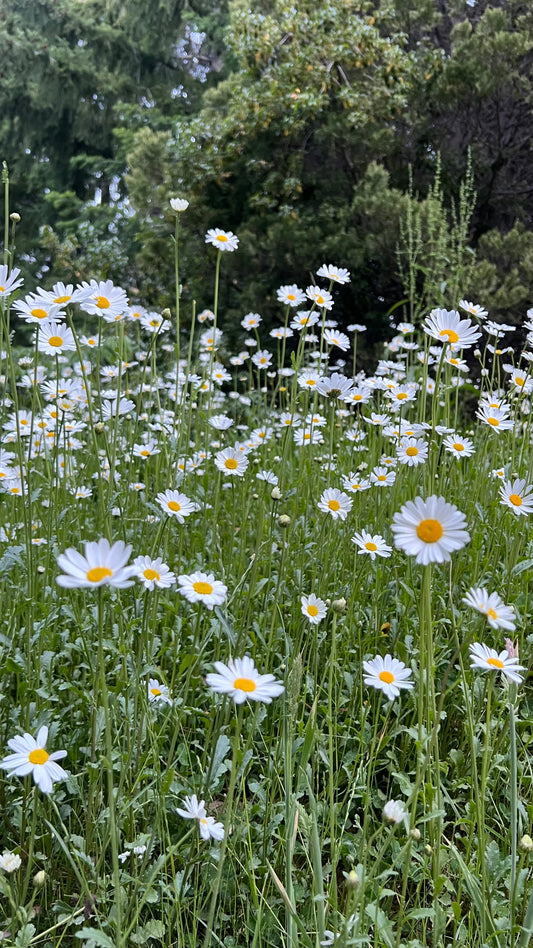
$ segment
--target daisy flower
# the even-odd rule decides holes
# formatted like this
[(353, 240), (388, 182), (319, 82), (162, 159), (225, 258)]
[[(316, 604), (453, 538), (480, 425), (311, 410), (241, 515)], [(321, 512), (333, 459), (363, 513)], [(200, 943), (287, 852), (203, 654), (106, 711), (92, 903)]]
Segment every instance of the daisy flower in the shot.
[(170, 699), (168, 687), (162, 684), (156, 679), (149, 679), (147, 688), (148, 692), (148, 699), (150, 703), (165, 703), (172, 706), (172, 700)]
[(248, 459), (238, 449), (232, 448), (226, 448), (215, 455), (214, 459), (216, 467), (225, 474), (233, 476), (243, 477), (249, 463)]
[(348, 283), (350, 280), (350, 272), (344, 268), (340, 268), (330, 265), (323, 264), (317, 271), (317, 275), (330, 280), (341, 285)]
[(352, 507), (353, 503), (352, 499), (345, 493), (336, 488), (328, 488), (323, 491), (318, 506), (320, 510), (331, 515), (334, 520), (340, 519), (345, 520)]
[(55, 355), (67, 351), (74, 351), (76, 347), (72, 331), (64, 325), (51, 320), (40, 325), (38, 330), (37, 343), (38, 350), (43, 353)]
[(365, 684), (382, 691), (389, 701), (399, 696), (401, 688), (410, 690), (415, 686), (408, 680), (411, 676), (412, 672), (400, 661), (388, 654), (383, 658), (377, 655), (373, 660), (363, 662)]
[(248, 313), (241, 321), (241, 326), (246, 330), (254, 329), (258, 327), (262, 321), (261, 315), (257, 313)]
[(349, 350), (350, 346), (350, 342), (349, 338), (346, 334), (330, 329), (325, 329), (324, 331), (323, 338), (327, 345), (339, 348), (345, 352)]
[(495, 592), (490, 594), (483, 588), (471, 588), (462, 601), (474, 609), (486, 616), (489, 624), (493, 628), (498, 629), (500, 628), (511, 631), (515, 629), (515, 615), (513, 607), (505, 605), (498, 594)]
[(166, 491), (158, 493), (155, 499), (160, 505), (164, 512), (168, 515), (176, 518), (179, 523), (183, 523), (186, 518), (199, 509), (199, 506), (177, 490), (166, 490)]
[(205, 242), (215, 246), (218, 250), (226, 252), (232, 252), (238, 249), (239, 238), (231, 232), (227, 232), (216, 227), (215, 229), (209, 229), (205, 237)]
[(402, 803), (390, 799), (385, 805), (382, 812), (383, 818), (385, 821), (396, 825), (403, 823), (407, 819), (408, 815)]
[(194, 819), (198, 821), (198, 825), (201, 838), (205, 840), (212, 838), (218, 841), (222, 840), (224, 836), (224, 825), (220, 822), (216, 822), (213, 817), (208, 817), (204, 800), (198, 801), (196, 794), (185, 797), (181, 808), (176, 808), (176, 812), (185, 819)]
[(322, 619), (324, 619), (327, 613), (327, 606), (325, 602), (312, 593), (308, 596), (301, 596), (301, 611), (311, 624), (318, 625)]
[(134, 575), (143, 583), (145, 588), (151, 591), (155, 588), (168, 588), (176, 582), (176, 578), (167, 565), (163, 563), (161, 558), (152, 559), (148, 556), (139, 556), (134, 560), (132, 565), (135, 569)]
[(88, 292), (88, 296), (80, 302), (80, 309), (92, 315), (105, 316), (107, 321), (113, 320), (120, 317), (127, 312), (129, 305), (125, 291), (119, 287), (115, 287), (111, 280), (101, 281), (92, 280), (89, 284), (85, 282), (81, 284), (81, 289)]
[(19, 279), (20, 269), (14, 268), (9, 272), (7, 265), (0, 265), (0, 299), (6, 298), (23, 284), (23, 279)]
[(380, 487), (390, 486), (395, 483), (396, 476), (396, 472), (392, 469), (378, 465), (370, 474), (370, 483)]
[(206, 676), (206, 683), (215, 693), (229, 694), (236, 704), (241, 704), (247, 699), (267, 703), (271, 703), (272, 698), (277, 697), (283, 693), (284, 685), (271, 674), (259, 674), (252, 660), (248, 655), (241, 659), (230, 660), (227, 665), (221, 662), (213, 663), (217, 673), (211, 673)]
[(348, 396), (353, 386), (353, 382), (342, 374), (334, 372), (328, 377), (320, 377), (316, 383), (316, 389), (322, 395), (332, 400), (339, 398), (344, 399)]
[(523, 677), (518, 673), (525, 668), (517, 663), (519, 660), (517, 656), (510, 656), (507, 648), (499, 653), (495, 650), (482, 643), (475, 643), (469, 646), (471, 662), (470, 668), (479, 668), (483, 670), (499, 671), (510, 681), (519, 684), (523, 681)]
[(481, 332), (472, 323), (470, 319), (462, 320), (455, 310), (448, 311), (444, 309), (434, 309), (426, 319), (423, 327), (425, 332), (433, 338), (444, 344), (448, 344), (452, 351), (457, 351), (464, 348), (468, 348), (475, 344), (481, 336)]
[(20, 868), (22, 861), (20, 855), (5, 850), (0, 857), (0, 869), (8, 873), (8, 874), (14, 872)]
[(303, 291), (298, 286), (293, 284), (294, 285), (282, 285), (277, 291), (277, 298), (278, 302), (283, 303), (291, 307), (295, 307), (300, 305), (305, 302), (306, 297)]
[(423, 464), (427, 460), (428, 454), (428, 446), (424, 440), (412, 437), (408, 437), (402, 439), (397, 449), (397, 458), (400, 463), (410, 466), (417, 466)]
[(342, 485), (345, 490), (355, 493), (369, 489), (371, 485), (369, 480), (362, 477), (356, 473), (350, 473), (344, 477), (343, 476)]
[(225, 600), (227, 592), (227, 588), (222, 582), (215, 580), (214, 575), (198, 571), (188, 575), (184, 574), (178, 576), (178, 583), (180, 587), (180, 592), (190, 603), (202, 602), (208, 609), (212, 610), (214, 606), (222, 604)]
[(514, 426), (514, 422), (508, 416), (508, 411), (501, 408), (491, 407), (484, 405), (480, 406), (476, 412), (476, 416), (484, 423), (492, 427), (494, 431), (501, 432), (507, 430), (511, 430)]
[(415, 556), (417, 564), (424, 565), (434, 562), (444, 562), (450, 560), (450, 553), (462, 548), (471, 539), (466, 529), (466, 521), (464, 515), (453, 505), (446, 502), (444, 498), (432, 495), (425, 501), (419, 496), (413, 501), (409, 501), (394, 515), (392, 529), (395, 536), (395, 546), (405, 551), (408, 555)]
[(182, 213), (188, 209), (189, 203), (186, 199), (176, 197), (170, 199), (170, 205), (172, 210), (176, 213)]
[(21, 776), (32, 774), (35, 783), (43, 793), (50, 794), (53, 788), (53, 783), (67, 778), (68, 774), (55, 762), (66, 757), (66, 751), (62, 750), (49, 754), (45, 749), (49, 730), (46, 726), (41, 726), (35, 738), (29, 733), (8, 740), (8, 745), (14, 753), (8, 755), (0, 761), (0, 768), (9, 772), (10, 775)]
[(329, 292), (313, 285), (306, 288), (306, 295), (316, 306), (327, 310), (331, 310), (333, 306), (333, 297)]
[(360, 548), (357, 555), (369, 554), (372, 560), (375, 560), (376, 556), (387, 558), (391, 555), (392, 548), (387, 545), (383, 537), (379, 535), (372, 535), (363, 529), (361, 533), (357, 533), (350, 539)]
[(504, 480), (499, 489), (499, 493), (501, 498), (500, 503), (509, 507), (516, 516), (526, 516), (533, 512), (533, 485), (526, 485), (526, 479), (517, 479), (513, 481)]
[(474, 444), (469, 438), (461, 438), (455, 434), (446, 437), (443, 441), (443, 445), (446, 450), (454, 455), (458, 459), (472, 456), (475, 452)]
[(56, 578), (57, 583), (62, 587), (71, 588), (87, 588), (110, 585), (116, 588), (125, 588), (133, 585), (132, 577), (135, 572), (135, 567), (126, 565), (132, 549), (131, 545), (127, 545), (122, 541), (117, 541), (112, 546), (105, 537), (99, 540), (85, 543), (85, 556), (78, 552), (73, 548), (69, 548), (57, 557), (57, 565), (65, 572)]
[(291, 328), (301, 331), (307, 328), (309, 328), (317, 324), (320, 319), (320, 315), (315, 311), (298, 311), (296, 315), (292, 320), (290, 324)]

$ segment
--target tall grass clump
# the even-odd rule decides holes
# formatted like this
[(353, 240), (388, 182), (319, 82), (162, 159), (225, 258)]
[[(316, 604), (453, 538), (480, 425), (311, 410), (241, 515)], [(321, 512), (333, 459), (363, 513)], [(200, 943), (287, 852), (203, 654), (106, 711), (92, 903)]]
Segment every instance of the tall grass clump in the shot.
[(317, 948), (321, 945), (524, 947), (533, 933), (531, 797), (530, 589), (533, 549), (528, 528), (533, 510), (531, 427), (533, 311), (513, 338), (476, 303), (456, 297), (453, 309), (427, 309), (416, 322), (398, 321), (372, 376), (356, 364), (366, 326), (336, 326), (335, 289), (350, 280), (349, 270), (324, 264), (312, 285), (279, 287), (279, 324), (266, 334), (260, 313), (242, 314), (242, 347), (230, 352), (217, 289), (229, 277), (239, 238), (216, 228), (206, 234), (206, 299), (189, 312), (179, 301), (179, 222), (188, 202), (175, 198), (175, 309), (159, 315), (131, 302), (111, 281), (24, 288), (13, 255), (16, 220), (9, 219), (6, 176), (5, 262), (0, 268), (1, 359), (0, 554), (2, 593), (0, 684), (1, 926), (6, 945), (124, 948), (131, 945)]

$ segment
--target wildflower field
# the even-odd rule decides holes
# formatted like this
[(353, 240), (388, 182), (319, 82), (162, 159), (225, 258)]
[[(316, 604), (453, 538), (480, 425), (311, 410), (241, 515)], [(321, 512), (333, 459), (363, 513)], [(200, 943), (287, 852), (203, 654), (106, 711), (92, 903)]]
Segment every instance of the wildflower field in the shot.
[(181, 308), (177, 224), (188, 203), (176, 198), (175, 308), (159, 314), (132, 303), (111, 281), (27, 287), (7, 246), (0, 272), (1, 355), (0, 554), (2, 598), (0, 684), (0, 929), (5, 945), (19, 946), (294, 948), (325, 946), (525, 948), (533, 936), (531, 747), (532, 700), (527, 678), (533, 636), (529, 633), (533, 502), (531, 409), (533, 346), (533, 309), (519, 329), (495, 323), (479, 303), (458, 299), (454, 310), (433, 309), (417, 324), (397, 308), (389, 339), (371, 373), (360, 369), (366, 326), (335, 323), (335, 295), (351, 274), (329, 263), (277, 290), (279, 324), (266, 333), (260, 313), (243, 313), (240, 326), (227, 326), (217, 298), (240, 242), (232, 232), (211, 229), (206, 236), (206, 300)]

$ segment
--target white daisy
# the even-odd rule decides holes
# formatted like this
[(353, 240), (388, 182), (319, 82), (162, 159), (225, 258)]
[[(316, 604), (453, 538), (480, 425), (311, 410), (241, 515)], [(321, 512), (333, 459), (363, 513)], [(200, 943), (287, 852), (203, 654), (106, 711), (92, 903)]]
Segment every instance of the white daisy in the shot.
[(227, 232), (216, 227), (215, 229), (209, 229), (205, 237), (205, 242), (215, 246), (218, 250), (226, 252), (232, 252), (238, 249), (239, 238), (231, 232)]
[(533, 512), (533, 485), (526, 485), (526, 479), (515, 479), (513, 482), (504, 480), (499, 489), (499, 493), (501, 498), (500, 503), (509, 507), (516, 516), (526, 516)]
[(147, 688), (148, 692), (148, 699), (150, 703), (165, 703), (172, 706), (172, 701), (169, 695), (169, 688), (155, 679), (149, 679)]
[(249, 464), (248, 459), (244, 456), (240, 450), (233, 448), (227, 448), (220, 451), (215, 455), (214, 460), (216, 467), (226, 475), (243, 477)]
[(433, 562), (444, 562), (450, 560), (450, 553), (462, 548), (471, 539), (466, 529), (466, 521), (464, 515), (453, 505), (446, 502), (444, 498), (432, 495), (425, 501), (419, 496), (413, 501), (409, 501), (394, 515), (392, 529), (395, 536), (395, 546), (416, 558), (416, 562), (423, 566)]
[(352, 499), (345, 493), (336, 488), (328, 488), (323, 491), (318, 506), (320, 510), (331, 515), (336, 520), (338, 519), (345, 520), (353, 505)]
[(198, 801), (196, 794), (184, 797), (182, 808), (176, 808), (176, 812), (185, 819), (194, 819), (198, 821), (199, 830), (201, 838), (205, 840), (212, 838), (219, 841), (223, 839), (224, 835), (224, 825), (220, 822), (216, 822), (213, 817), (208, 817), (204, 800)]
[(519, 684), (523, 681), (523, 677), (518, 673), (526, 668), (518, 664), (519, 660), (517, 656), (510, 656), (506, 649), (499, 653), (495, 650), (482, 643), (476, 643), (470, 645), (471, 668), (479, 668), (483, 670), (501, 671), (504, 676), (510, 681)]
[(225, 600), (227, 592), (227, 587), (221, 582), (215, 579), (213, 575), (198, 571), (191, 574), (183, 574), (178, 576), (178, 583), (180, 587), (180, 592), (190, 603), (202, 602), (208, 609), (212, 610), (214, 606), (222, 604)]
[(250, 657), (246, 656), (241, 659), (230, 660), (228, 665), (218, 662), (213, 663), (217, 673), (211, 673), (206, 676), (206, 683), (215, 693), (222, 693), (230, 695), (235, 703), (240, 704), (248, 699), (268, 703), (274, 698), (282, 694), (285, 686), (271, 674), (260, 675)]
[(65, 572), (56, 578), (57, 583), (62, 587), (71, 588), (93, 588), (105, 585), (110, 585), (116, 588), (125, 588), (134, 584), (132, 577), (135, 572), (135, 567), (127, 564), (132, 549), (131, 545), (127, 545), (122, 541), (117, 541), (112, 546), (105, 537), (99, 540), (85, 543), (85, 554), (83, 555), (73, 548), (69, 548), (57, 557), (57, 565)]
[(49, 729), (43, 725), (39, 730), (35, 738), (29, 733), (8, 740), (8, 745), (14, 753), (8, 755), (0, 761), (0, 768), (8, 771), (10, 775), (21, 776), (32, 774), (35, 783), (43, 793), (52, 793), (53, 783), (67, 778), (68, 774), (55, 762), (67, 756), (66, 751), (60, 750), (50, 754), (45, 750)]
[(365, 674), (363, 679), (365, 684), (382, 691), (389, 701), (399, 696), (401, 689), (411, 690), (414, 686), (408, 679), (412, 676), (411, 670), (406, 667), (404, 663), (387, 654), (384, 658), (377, 656), (372, 660), (362, 662)]
[(179, 523), (184, 523), (185, 518), (198, 510), (199, 506), (177, 490), (167, 490), (156, 495), (156, 500), (167, 515), (176, 518)]
[(317, 625), (324, 619), (327, 613), (327, 604), (321, 599), (312, 593), (308, 596), (301, 596), (301, 612), (308, 620), (310, 624)]
[(477, 611), (485, 615), (490, 626), (496, 629), (500, 628), (513, 631), (515, 628), (515, 613), (513, 607), (505, 605), (496, 591), (490, 594), (483, 588), (476, 587), (469, 590), (462, 601)]
[(176, 582), (176, 578), (174, 574), (167, 565), (162, 562), (162, 558), (153, 559), (148, 556), (140, 556), (135, 558), (132, 565), (135, 569), (135, 577), (144, 584), (145, 588), (151, 591), (155, 588), (168, 588)]
[(359, 546), (358, 555), (370, 555), (371, 559), (375, 560), (376, 556), (387, 558), (391, 555), (392, 548), (387, 545), (383, 537), (379, 535), (373, 535), (363, 529), (361, 533), (357, 533), (351, 538), (352, 542)]

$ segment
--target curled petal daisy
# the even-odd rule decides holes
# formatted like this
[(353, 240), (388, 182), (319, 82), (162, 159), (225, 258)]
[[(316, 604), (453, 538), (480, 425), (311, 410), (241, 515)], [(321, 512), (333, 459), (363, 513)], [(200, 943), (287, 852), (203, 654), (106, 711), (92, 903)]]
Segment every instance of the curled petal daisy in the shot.
[(217, 673), (211, 673), (206, 676), (206, 684), (216, 693), (228, 694), (236, 704), (241, 704), (247, 700), (259, 701), (265, 703), (271, 703), (272, 699), (282, 694), (285, 686), (271, 674), (259, 674), (251, 658), (246, 655), (243, 659), (230, 660), (227, 665), (221, 662), (213, 663)]
[(523, 676), (518, 673), (526, 669), (518, 664), (519, 660), (517, 656), (510, 656), (507, 648), (498, 653), (498, 652), (484, 644), (476, 642), (469, 647), (470, 653), (471, 663), (470, 667), (488, 671), (501, 671), (504, 676), (510, 681), (519, 684), (523, 681)]
[(483, 588), (471, 588), (463, 599), (464, 603), (486, 616), (488, 622), (491, 627), (496, 629), (500, 628), (511, 631), (515, 629), (515, 615), (513, 607), (505, 605), (498, 594), (494, 592), (490, 594)]

